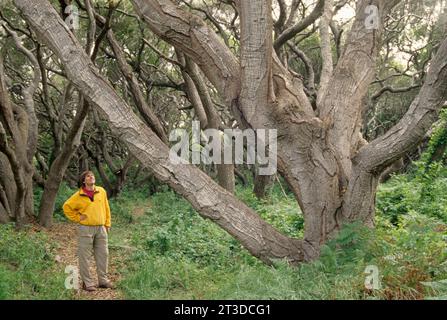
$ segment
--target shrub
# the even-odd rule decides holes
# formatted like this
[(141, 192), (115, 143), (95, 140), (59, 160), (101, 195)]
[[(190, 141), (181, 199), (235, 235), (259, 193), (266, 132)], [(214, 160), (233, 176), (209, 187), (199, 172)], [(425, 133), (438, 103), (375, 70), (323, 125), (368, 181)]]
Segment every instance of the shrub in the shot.
[(447, 188), (447, 169), (437, 162), (426, 164), (422, 162), (416, 162), (414, 167), (410, 174), (395, 176), (387, 183), (379, 187), (377, 195), (377, 212), (382, 215), (388, 218), (392, 223), (396, 224), (399, 217), (413, 211), (429, 216), (435, 217), (447, 223), (447, 195), (445, 191)]

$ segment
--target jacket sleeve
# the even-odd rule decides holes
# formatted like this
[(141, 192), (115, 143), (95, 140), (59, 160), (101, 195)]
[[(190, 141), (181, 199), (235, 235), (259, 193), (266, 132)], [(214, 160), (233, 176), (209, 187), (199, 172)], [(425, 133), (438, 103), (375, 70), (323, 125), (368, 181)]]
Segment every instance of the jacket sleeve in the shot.
[(75, 205), (76, 201), (75, 200), (76, 194), (72, 196), (64, 203), (63, 207), (63, 211), (67, 218), (72, 221), (75, 222), (79, 223), (80, 221), (80, 214), (79, 210), (76, 209)]
[(111, 227), (111, 215), (110, 208), (108, 200), (106, 191), (104, 189), (105, 198), (105, 202), (104, 200), (105, 206), (106, 219), (105, 226), (107, 227)]

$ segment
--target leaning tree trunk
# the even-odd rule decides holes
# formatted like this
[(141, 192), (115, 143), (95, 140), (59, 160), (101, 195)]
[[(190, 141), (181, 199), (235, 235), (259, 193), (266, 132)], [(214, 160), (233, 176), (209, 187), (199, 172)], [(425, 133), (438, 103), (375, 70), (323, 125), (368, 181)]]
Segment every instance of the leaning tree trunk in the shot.
[[(79, 105), (76, 114), (61, 150), (56, 149), (57, 154), (50, 167), (45, 183), (40, 205), (38, 218), (41, 225), (47, 228), (51, 227), (53, 220), (53, 216), (54, 208), (58, 191), (70, 162), (70, 161), (80, 145), (82, 133), (87, 119), (88, 113), (90, 109), (89, 104), (81, 95), (79, 101)], [(90, 56), (92, 61), (95, 61), (97, 53), (96, 47), (100, 45), (101, 39), (95, 42), (96, 25), (92, 7), (90, 1), (86, 1), (87, 9), (89, 14), (90, 24), (87, 36), (86, 53)], [(63, 122), (66, 99), (71, 95), (67, 94), (63, 101), (64, 104), (59, 116), (59, 121)], [(64, 17), (64, 11), (67, 4), (68, 6), (71, 1), (64, 4), (61, 1), (62, 17)], [(61, 142), (63, 127), (62, 123), (60, 123), (59, 140)], [(67, 88), (68, 93), (70, 90), (70, 83)]]
[(80, 100), (80, 110), (76, 113), (76, 117), (73, 121), (71, 129), (65, 140), (64, 145), (62, 149), (53, 162), (50, 167), (47, 178), (45, 182), (44, 189), (40, 203), (39, 214), (39, 223), (43, 226), (47, 228), (51, 227), (55, 203), (58, 191), (63, 179), (65, 171), (68, 167), (70, 160), (78, 148), (85, 123), (87, 118), (89, 107), (88, 103), (81, 99)]

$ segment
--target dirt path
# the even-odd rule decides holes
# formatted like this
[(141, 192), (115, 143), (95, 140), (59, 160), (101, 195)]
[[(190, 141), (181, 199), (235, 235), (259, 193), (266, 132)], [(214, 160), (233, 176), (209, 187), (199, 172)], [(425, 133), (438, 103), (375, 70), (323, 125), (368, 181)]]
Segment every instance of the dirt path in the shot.
[[(73, 223), (64, 223), (58, 222), (53, 225), (50, 230), (46, 232), (56, 248), (56, 261), (64, 268), (69, 265), (78, 266), (77, 253), (77, 225)], [(80, 289), (75, 294), (77, 299), (98, 300), (110, 300), (123, 299), (118, 289), (98, 289), (94, 292), (87, 292)], [(117, 272), (120, 261), (120, 257), (115, 250), (109, 250), (109, 279), (116, 285), (119, 279), (119, 272)], [(93, 278), (97, 279), (96, 271), (93, 256), (90, 261), (90, 271)]]

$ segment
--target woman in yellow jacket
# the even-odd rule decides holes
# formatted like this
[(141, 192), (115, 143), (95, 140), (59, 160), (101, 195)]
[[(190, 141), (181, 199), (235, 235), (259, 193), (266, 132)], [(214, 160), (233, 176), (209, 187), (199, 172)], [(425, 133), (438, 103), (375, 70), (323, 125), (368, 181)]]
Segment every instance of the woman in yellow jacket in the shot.
[(95, 186), (95, 177), (92, 171), (86, 171), (81, 174), (80, 181), (80, 189), (74, 194), (64, 203), (63, 208), (64, 213), (70, 220), (80, 224), (79, 229), (78, 254), (80, 273), (83, 285), (83, 289), (89, 291), (95, 291), (96, 287), (89, 271), (88, 261), (93, 250), (96, 263), (98, 279), (98, 286), (101, 288), (113, 288), (112, 284), (108, 279), (107, 275), (108, 271), (108, 233), (111, 226), (111, 214), (106, 192), (102, 187)]

